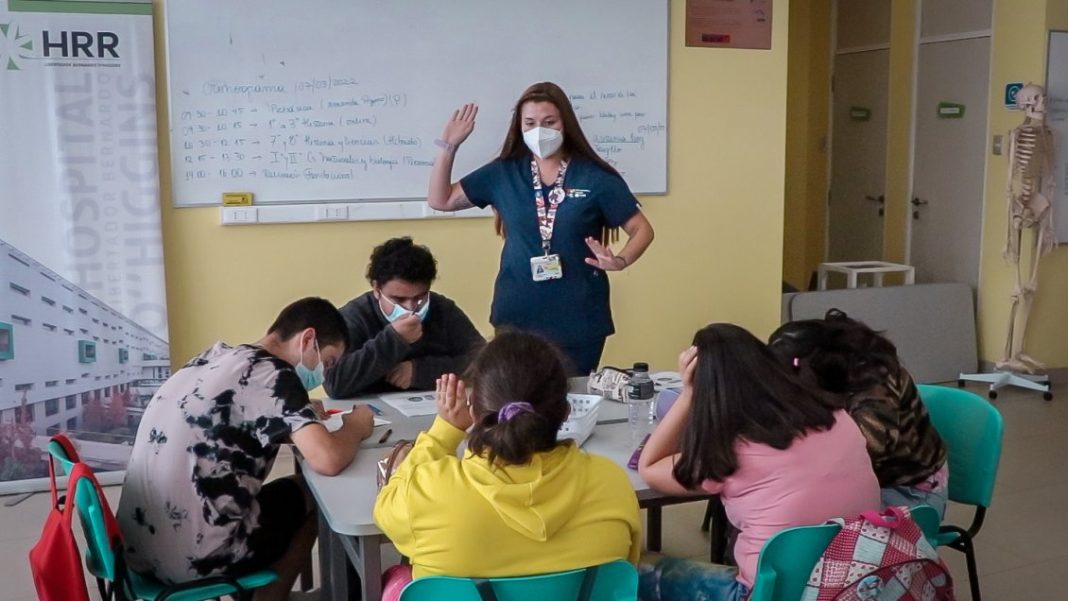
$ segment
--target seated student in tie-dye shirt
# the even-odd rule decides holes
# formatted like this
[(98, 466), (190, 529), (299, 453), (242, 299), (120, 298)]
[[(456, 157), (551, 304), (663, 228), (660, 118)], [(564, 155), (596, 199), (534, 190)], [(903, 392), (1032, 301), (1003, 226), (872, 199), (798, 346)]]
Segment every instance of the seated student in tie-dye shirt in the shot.
[(126, 473), (118, 515), (125, 538), (128, 566), (171, 584), (217, 575), (237, 576), (271, 567), (279, 574), (277, 582), (257, 592), (257, 599), (286, 599), (302, 563), (316, 537), (317, 511), (305, 485), (299, 477), (280, 478), (264, 485), (281, 443), (293, 442), (312, 470), (327, 474), (339, 473), (352, 461), (360, 442), (372, 433), (373, 416), (364, 406), (344, 416), (342, 428), (332, 434), (320, 422), (306, 392), (320, 385), (323, 371), (339, 358), (347, 344), (345, 323), (335, 306), (321, 298), (304, 298), (285, 308), (263, 338), (255, 343), (232, 346), (219, 342), (187, 363), (161, 386), (145, 409)]

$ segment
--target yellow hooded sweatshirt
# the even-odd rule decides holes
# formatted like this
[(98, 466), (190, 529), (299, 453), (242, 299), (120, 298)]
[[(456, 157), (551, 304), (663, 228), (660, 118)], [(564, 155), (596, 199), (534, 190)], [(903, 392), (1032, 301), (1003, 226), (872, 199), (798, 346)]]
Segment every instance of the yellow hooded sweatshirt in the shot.
[(540, 574), (595, 565), (621, 559), (638, 562), (641, 534), (638, 503), (624, 470), (603, 457), (587, 454), (572, 443), (560, 444), (552, 450), (535, 454), (526, 465), (490, 466), (486, 459), (468, 451), (461, 461), (455, 453), (465, 434), (438, 416), (429, 431), (420, 434), (412, 450), (380, 492), (374, 508), (374, 520), (402, 554), (412, 560), (414, 578), (435, 575), (466, 577), (495, 577)]

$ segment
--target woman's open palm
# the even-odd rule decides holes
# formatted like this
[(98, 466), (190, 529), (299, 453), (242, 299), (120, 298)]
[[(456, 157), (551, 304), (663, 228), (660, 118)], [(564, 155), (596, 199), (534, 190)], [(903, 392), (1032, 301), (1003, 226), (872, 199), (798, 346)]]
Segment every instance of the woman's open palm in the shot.
[(463, 143), (472, 132), (475, 125), (475, 120), (478, 110), (477, 104), (472, 103), (468, 103), (456, 110), (446, 124), (442, 136), (443, 141), (453, 146), (458, 146)]

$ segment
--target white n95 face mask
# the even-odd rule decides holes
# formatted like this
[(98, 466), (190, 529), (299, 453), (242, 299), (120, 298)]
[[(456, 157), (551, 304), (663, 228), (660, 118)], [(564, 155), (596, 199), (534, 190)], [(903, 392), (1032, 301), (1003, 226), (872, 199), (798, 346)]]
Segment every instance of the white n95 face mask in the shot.
[(537, 127), (523, 132), (523, 139), (528, 148), (537, 156), (543, 159), (554, 154), (562, 146), (564, 139), (562, 133), (558, 130), (552, 128), (542, 127)]

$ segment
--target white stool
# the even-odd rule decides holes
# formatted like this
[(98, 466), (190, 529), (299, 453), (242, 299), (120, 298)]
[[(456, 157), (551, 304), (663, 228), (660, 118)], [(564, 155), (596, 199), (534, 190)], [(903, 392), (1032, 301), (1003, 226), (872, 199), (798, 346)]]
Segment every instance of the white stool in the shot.
[(820, 263), (818, 267), (818, 290), (827, 290), (828, 273), (833, 272), (845, 274), (847, 279), (847, 288), (858, 288), (858, 276), (862, 274), (871, 274), (874, 286), (879, 287), (883, 285), (883, 276), (887, 273), (903, 273), (906, 285), (914, 284), (915, 270), (913, 266), (879, 261), (857, 261), (853, 262), (830, 262)]

